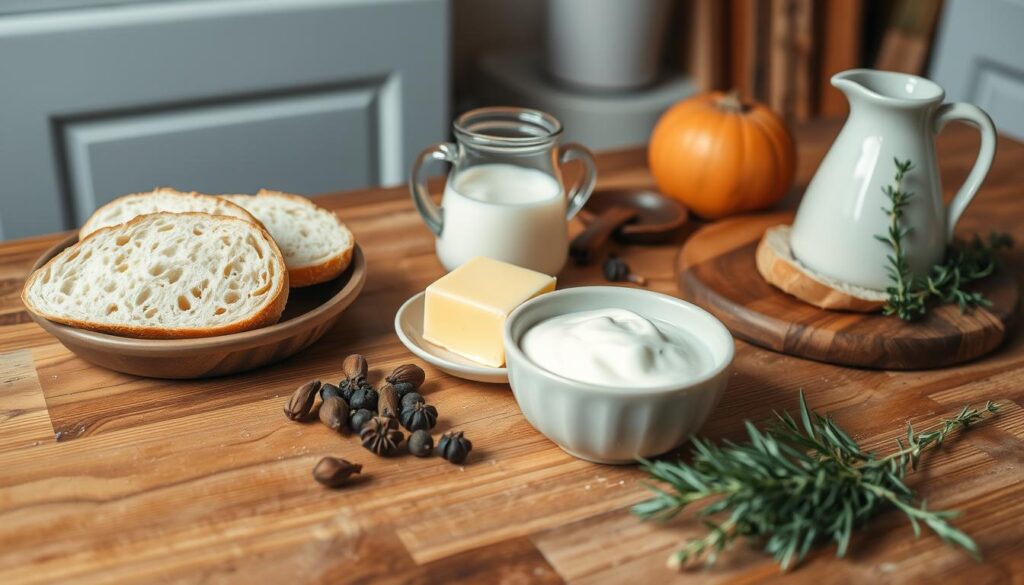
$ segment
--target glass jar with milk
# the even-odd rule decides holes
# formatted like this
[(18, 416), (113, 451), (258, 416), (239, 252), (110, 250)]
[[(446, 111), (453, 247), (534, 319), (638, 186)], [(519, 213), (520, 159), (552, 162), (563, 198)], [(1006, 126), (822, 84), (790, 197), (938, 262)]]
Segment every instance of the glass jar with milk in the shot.
[[(567, 223), (582, 207), (592, 192), (596, 179), (596, 167), (592, 153), (580, 144), (558, 145), (563, 126), (553, 116), (536, 110), (506, 107), (490, 107), (473, 110), (458, 117), (453, 124), (456, 143), (441, 143), (430, 146), (419, 155), (410, 173), (410, 191), (423, 220), (436, 236), (436, 254), (446, 269), (452, 270), (474, 256), (486, 256), (552, 275), (559, 273), (567, 260), (568, 237)], [(431, 199), (423, 177), (424, 163), (432, 160), (445, 161), (452, 165), (439, 208)], [(583, 163), (584, 173), (568, 192), (563, 190), (560, 165), (576, 158)]]

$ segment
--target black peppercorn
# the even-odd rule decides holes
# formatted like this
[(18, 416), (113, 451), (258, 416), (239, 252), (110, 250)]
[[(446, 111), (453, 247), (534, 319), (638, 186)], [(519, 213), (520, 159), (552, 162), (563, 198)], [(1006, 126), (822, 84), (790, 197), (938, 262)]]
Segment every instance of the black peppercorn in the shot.
[(325, 400), (331, 397), (343, 398), (339, 387), (333, 384), (327, 383), (322, 386), (320, 390), (320, 396), (321, 400)]
[(428, 457), (432, 453), (434, 445), (433, 440), (429, 432), (425, 430), (416, 430), (410, 435), (407, 446), (410, 453), (417, 457)]
[(405, 428), (411, 431), (424, 430), (430, 430), (435, 426), (437, 419), (437, 409), (433, 406), (418, 402), (415, 402), (401, 410), (400, 421)]
[(365, 409), (353, 409), (351, 412), (349, 422), (349, 426), (354, 433), (359, 433), (366, 422), (373, 418), (376, 415), (372, 411)]
[(415, 388), (410, 382), (398, 382), (391, 384), (395, 389), (399, 399), (412, 392), (414, 392)]
[(472, 445), (471, 441), (465, 438), (462, 431), (443, 434), (438, 443), (438, 451), (443, 458), (454, 464), (460, 464), (465, 460), (472, 449)]
[(352, 394), (349, 403), (351, 408), (358, 409), (365, 409), (373, 411), (377, 410), (379, 397), (377, 391), (368, 385), (360, 385)]
[(628, 265), (620, 258), (614, 255), (609, 255), (603, 265), (603, 273), (606, 280), (613, 282), (627, 281), (642, 286), (646, 285), (646, 280), (644, 277), (632, 274)]
[(420, 394), (416, 392), (410, 392), (402, 396), (400, 404), (400, 410), (404, 410), (414, 404), (419, 403), (425, 403), (424, 397)]
[(375, 416), (364, 424), (360, 432), (360, 438), (363, 446), (369, 450), (380, 456), (388, 455), (394, 453), (404, 438), (404, 434), (398, 429), (398, 421), (391, 417)]

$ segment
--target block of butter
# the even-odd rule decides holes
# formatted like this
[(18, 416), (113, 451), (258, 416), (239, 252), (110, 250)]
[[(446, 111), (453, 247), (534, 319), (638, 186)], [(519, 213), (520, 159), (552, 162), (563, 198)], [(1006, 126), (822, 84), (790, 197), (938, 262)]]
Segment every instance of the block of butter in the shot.
[(554, 277), (500, 261), (484, 257), (475, 257), (436, 281), (427, 287), (425, 297), (423, 336), (427, 341), (481, 364), (498, 368), (504, 365), (503, 329), (506, 318), (519, 305), (540, 294), (554, 290), (556, 281)]

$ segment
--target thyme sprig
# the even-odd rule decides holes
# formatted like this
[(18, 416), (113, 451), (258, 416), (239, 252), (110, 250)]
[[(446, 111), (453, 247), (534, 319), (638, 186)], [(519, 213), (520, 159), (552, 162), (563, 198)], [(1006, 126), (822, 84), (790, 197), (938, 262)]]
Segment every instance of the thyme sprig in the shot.
[(980, 292), (964, 290), (967, 284), (991, 275), (998, 267), (998, 251), (1011, 247), (1014, 243), (1009, 235), (993, 232), (985, 242), (977, 236), (965, 244), (950, 246), (945, 263), (933, 266), (925, 278), (916, 278), (910, 270), (903, 241), (912, 233), (912, 228), (904, 225), (903, 218), (905, 208), (915, 195), (903, 189), (903, 181), (907, 173), (914, 168), (910, 160), (893, 159), (897, 170), (893, 184), (882, 188), (889, 201), (889, 208), (882, 207), (890, 221), (886, 235), (875, 235), (876, 239), (888, 245), (890, 249), (887, 268), (892, 285), (886, 288), (888, 299), (882, 310), (884, 315), (896, 315), (903, 320), (910, 321), (923, 316), (927, 311), (927, 303), (934, 300), (944, 303), (956, 303), (962, 312), (972, 307), (992, 305)]
[(883, 457), (864, 450), (830, 418), (810, 411), (801, 391), (799, 422), (787, 412), (775, 413), (774, 427), (766, 433), (747, 421), (748, 444), (724, 441), (720, 444), (694, 438), (692, 462), (641, 461), (643, 470), (668, 487), (648, 486), (655, 496), (634, 506), (632, 512), (643, 519), (668, 519), (701, 500), (715, 498), (697, 513), (708, 530), (705, 536), (685, 542), (669, 559), (669, 566), (676, 568), (703, 560), (708, 565), (714, 564), (720, 554), (741, 537), (756, 540), (786, 571), (800, 563), (815, 544), (829, 539), (837, 544), (837, 557), (846, 554), (853, 533), (890, 505), (904, 513), (919, 538), (922, 523), (951, 546), (958, 546), (978, 558), (978, 548), (971, 538), (948, 522), (958, 514), (956, 510), (928, 510), (925, 500), (917, 504), (914, 492), (903, 481), (908, 468), (916, 470), (925, 450), (940, 446), (955, 430), (964, 429), (999, 409), (992, 401), (981, 408), (964, 407), (956, 416), (918, 433), (908, 423), (905, 438), (897, 440), (898, 450)]

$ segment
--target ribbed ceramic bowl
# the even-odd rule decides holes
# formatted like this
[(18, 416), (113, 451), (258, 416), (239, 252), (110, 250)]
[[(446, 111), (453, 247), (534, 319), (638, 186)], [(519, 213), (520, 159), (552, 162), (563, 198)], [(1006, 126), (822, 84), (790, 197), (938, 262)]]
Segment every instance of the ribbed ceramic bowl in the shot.
[[(576, 457), (600, 463), (634, 463), (637, 458), (658, 455), (679, 446), (699, 430), (717, 404), (726, 386), (734, 351), (734, 342), (728, 330), (711, 314), (692, 304), (670, 296), (635, 288), (594, 286), (566, 289), (542, 295), (520, 306), (506, 320), (504, 339), (509, 381), (518, 404), (528, 421), (545, 436)], [(563, 314), (605, 308), (627, 309), (646, 317), (660, 320), (688, 331), (706, 344), (712, 356), (712, 368), (696, 379), (681, 379), (678, 384), (640, 389), (620, 388), (590, 384), (566, 378), (540, 367), (527, 358), (519, 343), (527, 330), (545, 319)]]
[[(291, 289), (284, 314), (277, 324), (259, 329), (226, 335), (192, 339), (155, 340), (124, 337), (95, 332), (55, 323), (31, 314), (34, 321), (82, 359), (112, 370), (147, 377), (181, 379), (203, 378), (238, 373), (283, 360), (304, 349), (316, 341), (333, 326), (362, 290), (366, 276), (366, 263), (360, 248), (356, 245), (350, 267), (336, 279), (314, 286)], [(58, 253), (78, 240), (76, 234), (42, 254), (33, 267), (37, 269)]]

